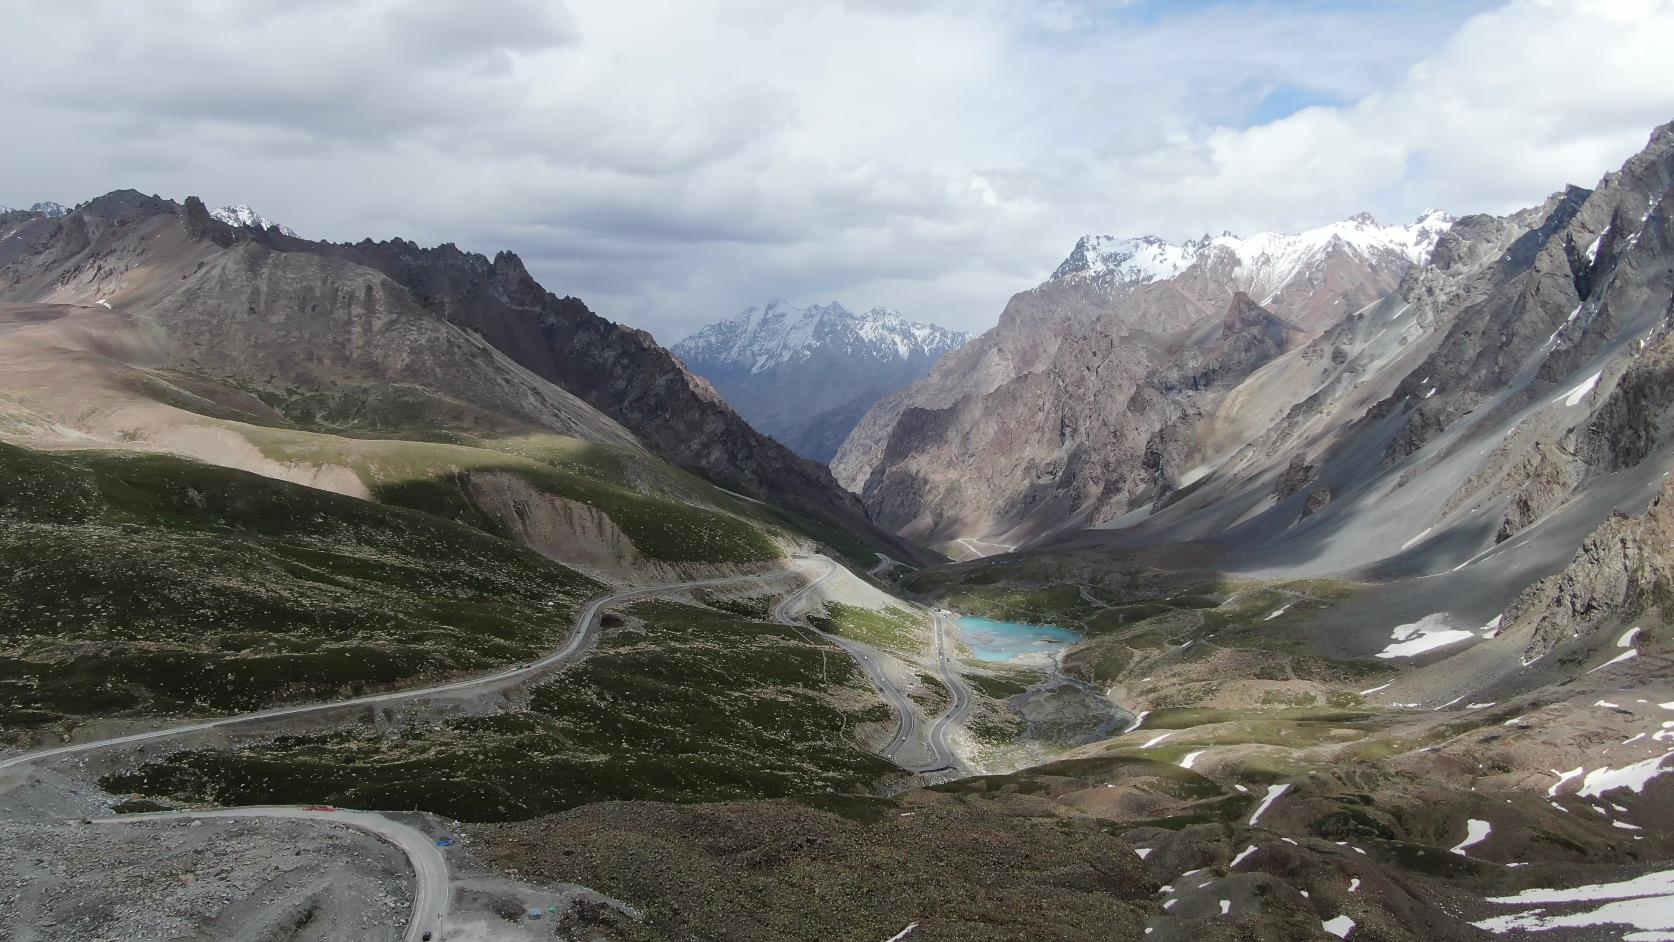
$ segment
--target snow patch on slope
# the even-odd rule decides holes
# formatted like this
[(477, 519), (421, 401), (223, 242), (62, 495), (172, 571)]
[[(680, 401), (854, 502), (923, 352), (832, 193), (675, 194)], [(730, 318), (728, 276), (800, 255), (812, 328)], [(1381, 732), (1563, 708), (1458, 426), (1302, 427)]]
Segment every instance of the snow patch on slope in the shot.
[(1437, 613), (1426, 617), (1416, 622), (1399, 626), (1392, 631), (1393, 642), (1375, 655), (1380, 659), (1416, 656), (1432, 650), (1470, 640), (1476, 637), (1474, 632), (1447, 627), (1447, 613)]
[[(1667, 930), (1674, 930), (1674, 871), (1660, 871), (1616, 883), (1587, 885), (1567, 889), (1545, 888), (1528, 889), (1512, 896), (1489, 898), (1491, 904), (1527, 907), (1521, 911), (1476, 922), (1474, 926), (1499, 934), (1548, 931), (1563, 928), (1579, 928), (1609, 925), (1630, 927), (1640, 931), (1627, 933), (1624, 938), (1633, 940), (1667, 938)], [(1550, 913), (1546, 907), (1572, 905), (1579, 903), (1603, 904), (1589, 910), (1559, 914)]]

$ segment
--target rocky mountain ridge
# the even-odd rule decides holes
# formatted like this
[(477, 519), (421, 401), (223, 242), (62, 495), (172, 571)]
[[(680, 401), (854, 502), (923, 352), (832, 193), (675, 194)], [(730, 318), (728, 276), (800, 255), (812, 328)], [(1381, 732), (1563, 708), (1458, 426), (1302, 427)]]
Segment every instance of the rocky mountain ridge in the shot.
[(545, 292), (511, 252), (489, 258), (445, 245), (427, 250), (404, 240), (335, 244), (298, 239), (278, 227), (229, 226), (194, 197), (181, 204), (131, 191), (118, 191), (88, 202), (63, 218), (11, 213), (0, 241), (0, 301), (92, 305), (143, 328), (149, 361), (289, 398), (285, 390), (310, 390), (294, 407), (334, 423), (420, 422), (482, 434), (542, 429), (613, 444), (639, 443), (667, 461), (699, 471), (722, 486), (791, 510), (837, 533), (857, 533), (882, 540), (905, 559), (916, 552), (872, 528), (857, 500), (837, 486), (827, 471), (753, 430), (702, 380), (690, 374), (646, 333), (606, 321), (579, 301)]
[[(1178, 246), (1156, 239), (1122, 240), (1085, 236), (1046, 282), (1011, 299), (995, 328), (942, 360), (926, 379), (880, 402), (855, 428), (832, 464), (843, 485), (862, 495), (876, 518), (901, 532), (935, 541), (958, 535), (982, 535), (1006, 545), (1079, 522), (1108, 520), (1177, 486), (1184, 468), (1176, 467), (1193, 434), (1180, 406), (1157, 394), (1149, 377), (1219, 355), (1222, 320), (1240, 294), (1292, 327), (1284, 342), (1297, 345), (1392, 291), (1415, 262), (1433, 252), (1450, 217), (1431, 211), (1410, 226), (1384, 227), (1365, 215), (1293, 236), (1213, 237)], [(1194, 415), (1211, 405), (1216, 393), (1194, 397), (1188, 410)], [(999, 466), (985, 466), (984, 455), (1007, 455)]]
[[(1118, 547), (1189, 542), (1227, 566), (1292, 577), (1346, 571), (1427, 578), (1437, 596), (1451, 599), (1449, 620), (1473, 628), (1503, 613), (1511, 625), (1527, 607), (1507, 609), (1517, 588), (1561, 570), (1589, 536), (1618, 512), (1637, 514), (1657, 499), (1674, 447), (1664, 430), (1674, 426), (1674, 233), (1665, 206), (1674, 193), (1674, 125), (1656, 130), (1643, 150), (1591, 188), (1567, 186), (1540, 205), (1505, 217), (1465, 216), (1439, 242), (1432, 265), (1411, 271), (1397, 291), (1258, 370), (1200, 417), (1191, 444), (1176, 456), (1180, 486), (1103, 529), (1061, 538), (1064, 545)], [(1538, 629), (1531, 655), (1555, 642), (1550, 628)], [(1596, 603), (1579, 602), (1559, 621), (1567, 626)]]
[(1226, 231), (1219, 236), (1206, 235), (1177, 244), (1154, 236), (1127, 238), (1091, 234), (1081, 237), (1068, 257), (1053, 274), (1053, 278), (1109, 276), (1117, 280), (1129, 281), (1172, 278), (1212, 253), (1227, 252), (1237, 259), (1237, 264), (1270, 286), (1283, 284), (1298, 273), (1310, 256), (1335, 243), (1369, 255), (1399, 254), (1416, 266), (1427, 263), (1441, 234), (1457, 220), (1443, 211), (1430, 209), (1408, 225), (1384, 226), (1368, 213), (1360, 213), (1338, 222), (1293, 234), (1264, 232), (1245, 239)]

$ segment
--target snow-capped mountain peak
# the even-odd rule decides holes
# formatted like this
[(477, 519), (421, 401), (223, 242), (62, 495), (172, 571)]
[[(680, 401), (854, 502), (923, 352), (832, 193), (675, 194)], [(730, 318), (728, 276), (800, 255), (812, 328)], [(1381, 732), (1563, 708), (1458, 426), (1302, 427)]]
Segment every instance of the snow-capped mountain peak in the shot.
[(287, 227), (276, 223), (257, 212), (248, 205), (239, 204), (221, 207), (210, 211), (212, 217), (231, 226), (264, 229), (276, 226), (285, 235), (295, 237), (296, 233)]
[(1244, 239), (1230, 233), (1175, 243), (1152, 236), (1121, 238), (1104, 235), (1083, 236), (1052, 278), (1108, 279), (1116, 283), (1131, 284), (1174, 278), (1198, 262), (1223, 251), (1231, 254), (1240, 272), (1248, 276), (1257, 290), (1275, 290), (1337, 247), (1371, 257), (1396, 255), (1411, 264), (1426, 264), (1441, 234), (1453, 225), (1454, 218), (1438, 210), (1428, 210), (1411, 224), (1386, 226), (1365, 212), (1344, 220), (1294, 234), (1263, 232)]
[(835, 349), (855, 356), (906, 361), (918, 356), (931, 359), (962, 344), (968, 337), (963, 333), (911, 321), (890, 308), (876, 307), (858, 315), (836, 301), (799, 308), (783, 299), (774, 299), (762, 307), (751, 306), (728, 320), (707, 326), (670, 348), (689, 363), (758, 373), (784, 363), (808, 359), (818, 348)]

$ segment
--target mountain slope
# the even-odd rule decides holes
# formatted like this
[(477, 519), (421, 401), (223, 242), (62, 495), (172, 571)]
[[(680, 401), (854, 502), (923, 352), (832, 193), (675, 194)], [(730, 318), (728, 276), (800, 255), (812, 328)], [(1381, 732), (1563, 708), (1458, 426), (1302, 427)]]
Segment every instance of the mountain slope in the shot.
[(1048, 281), (1011, 299), (996, 328), (941, 361), (926, 380), (880, 402), (855, 429), (832, 465), (841, 482), (864, 497), (876, 520), (903, 533), (934, 541), (969, 535), (1013, 544), (1075, 523), (1114, 519), (1134, 505), (1176, 487), (1181, 469), (1159, 458), (1172, 449), (1181, 414), (1145, 391), (1153, 374), (1178, 360), (1215, 355), (1219, 323), (1239, 292), (1295, 327), (1291, 342), (1299, 342), (1394, 289), (1415, 260), (1426, 257), (1448, 218), (1431, 212), (1409, 227), (1383, 227), (1364, 216), (1294, 236), (1208, 237), (1178, 246), (1155, 239), (1125, 240), (1085, 236)]
[(799, 309), (777, 299), (763, 308), (750, 307), (734, 318), (705, 327), (670, 348), (691, 369), (708, 380), (751, 424), (813, 460), (829, 462), (855, 422), (878, 400), (924, 376), (943, 355), (966, 342), (968, 335), (906, 320), (894, 311), (879, 307), (858, 315), (836, 303)]
[[(1664, 365), (1674, 344), (1668, 319), (1674, 282), (1667, 265), (1671, 245), (1664, 203), (1674, 185), (1674, 131), (1663, 127), (1644, 150), (1591, 190), (1571, 186), (1536, 208), (1504, 218), (1468, 217), (1443, 241), (1434, 266), (1411, 273), (1398, 292), (1274, 364), (1226, 403), (1210, 424), (1229, 431), (1204, 459), (1213, 463), (1200, 487), (1134, 528), (1131, 537), (1167, 526), (1173, 539), (1212, 534), (1238, 544), (1279, 539), (1303, 547), (1330, 540), (1336, 565), (1363, 565), (1394, 555), (1407, 568), (1460, 564), (1569, 509), (1579, 514), (1557, 552), (1562, 558), (1600, 518), (1580, 504), (1613, 501), (1649, 483), (1674, 398)], [(1329, 491), (1333, 508), (1305, 526), (1296, 525), (1297, 498), (1288, 494), (1274, 507), (1269, 487), (1287, 461), (1300, 458), (1312, 488)], [(1235, 445), (1236, 429), (1257, 430), (1248, 443)], [(1404, 555), (1387, 544), (1396, 538), (1409, 544)]]
[[(15, 342), (17, 370), (10, 374), (22, 421), (46, 435), (70, 412), (100, 427), (75, 429), (117, 439), (127, 426), (143, 426), (169, 448), (185, 448), (173, 414), (149, 424), (132, 422), (136, 388), (201, 413), (221, 414), (236, 399), (238, 415), (384, 433), (418, 427), (495, 438), (536, 432), (561, 434), (615, 448), (642, 449), (813, 521), (827, 541), (880, 539), (905, 558), (911, 551), (869, 526), (860, 505), (824, 471), (754, 431), (647, 335), (598, 318), (579, 301), (545, 293), (510, 253), (491, 260), (447, 246), (427, 250), (403, 241), (335, 245), (300, 240), (279, 229), (226, 225), (194, 198), (181, 205), (126, 190), (92, 201), (62, 219), (12, 213), (0, 242), (0, 299), (41, 304)], [(29, 356), (67, 346), (87, 349), (68, 366)], [(225, 448), (187, 448), (188, 453), (227, 462), (226, 448), (249, 450), (242, 434)], [(76, 401), (89, 395), (103, 403), (91, 411)], [(266, 459), (239, 465), (272, 472)], [(67, 371), (83, 373), (81, 384), (66, 384)]]

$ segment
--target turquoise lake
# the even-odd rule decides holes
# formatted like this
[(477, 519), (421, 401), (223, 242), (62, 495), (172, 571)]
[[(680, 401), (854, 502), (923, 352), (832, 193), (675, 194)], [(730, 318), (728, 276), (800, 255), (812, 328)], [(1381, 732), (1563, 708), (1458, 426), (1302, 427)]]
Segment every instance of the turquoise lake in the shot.
[(976, 657), (984, 661), (1004, 662), (1028, 655), (1051, 656), (1082, 639), (1078, 632), (1054, 626), (1004, 622), (973, 616), (961, 616), (956, 623), (962, 639)]

